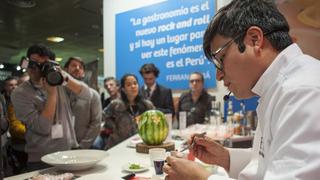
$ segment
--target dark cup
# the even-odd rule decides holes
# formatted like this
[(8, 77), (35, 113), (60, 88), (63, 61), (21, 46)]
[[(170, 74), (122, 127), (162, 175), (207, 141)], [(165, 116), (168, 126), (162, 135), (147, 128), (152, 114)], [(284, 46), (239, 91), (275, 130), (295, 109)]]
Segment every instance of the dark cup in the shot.
[(163, 168), (165, 160), (154, 160), (154, 162), (153, 160), (154, 164), (156, 175), (162, 175), (163, 173)]

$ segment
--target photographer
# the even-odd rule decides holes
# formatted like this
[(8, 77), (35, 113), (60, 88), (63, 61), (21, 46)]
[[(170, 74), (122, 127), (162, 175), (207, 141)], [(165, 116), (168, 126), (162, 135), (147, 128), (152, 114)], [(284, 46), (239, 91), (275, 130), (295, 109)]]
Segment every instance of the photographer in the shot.
[(21, 120), (26, 126), (26, 147), (25, 149), (28, 154), (28, 159), (27, 170), (31, 171), (48, 167), (49, 166), (41, 162), (40, 158), (44, 155), (58, 151), (69, 150), (73, 148), (78, 148), (78, 144), (76, 138), (73, 125), (74, 125), (70, 104), (70, 98), (66, 91), (68, 88), (72, 93), (84, 99), (90, 96), (90, 91), (87, 85), (73, 78), (67, 73), (60, 69), (55, 61), (55, 55), (49, 48), (43, 45), (37, 44), (30, 47), (27, 52), (28, 62), (23, 64), (28, 64), (27, 71), (30, 77), (30, 80), (23, 83), (17, 88), (14, 91), (11, 96), (17, 118)]

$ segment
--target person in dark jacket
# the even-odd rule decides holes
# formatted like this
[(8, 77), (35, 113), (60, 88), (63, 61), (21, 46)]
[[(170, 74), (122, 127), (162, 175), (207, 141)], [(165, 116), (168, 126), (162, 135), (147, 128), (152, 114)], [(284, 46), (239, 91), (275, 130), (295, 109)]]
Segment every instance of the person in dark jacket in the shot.
[(142, 96), (151, 101), (156, 108), (166, 114), (171, 113), (173, 116), (174, 112), (173, 103), (172, 93), (171, 89), (165, 87), (157, 83), (156, 82), (156, 78), (159, 76), (160, 72), (158, 68), (152, 63), (148, 64), (144, 64), (139, 71), (144, 80), (144, 84), (140, 89)]
[(179, 115), (179, 111), (180, 112), (184, 111), (187, 112), (187, 120), (186, 125), (188, 126), (194, 124), (199, 123), (203, 124), (207, 115), (211, 108), (211, 102), (213, 98), (204, 88), (204, 79), (203, 75), (199, 72), (192, 72), (189, 78), (189, 85), (190, 89), (188, 92), (182, 93), (179, 99), (179, 102), (177, 115)]

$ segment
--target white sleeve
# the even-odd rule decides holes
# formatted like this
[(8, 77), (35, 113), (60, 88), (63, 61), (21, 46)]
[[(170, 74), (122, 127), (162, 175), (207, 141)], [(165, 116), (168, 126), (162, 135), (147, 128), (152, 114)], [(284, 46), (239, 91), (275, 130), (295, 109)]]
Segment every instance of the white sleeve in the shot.
[(270, 122), (271, 128), (273, 138), (269, 147), (268, 154), (265, 153), (265, 159), (267, 155), (268, 163), (265, 174), (264, 179), (281, 179), (285, 180), (294, 179), (319, 179), (320, 175), (320, 128), (319, 117), (320, 119), (320, 113), (319, 109), (320, 105), (320, 88), (304, 87), (290, 89), (284, 96), (279, 98), (277, 103), (274, 108), (274, 112), (272, 122)]
[(230, 157), (230, 168), (229, 177), (227, 174), (219, 173), (212, 175), (207, 179), (210, 180), (228, 180), (237, 179), (238, 176), (240, 172), (241, 171), (245, 168), (250, 161), (251, 155), (251, 149), (239, 149), (231, 148), (229, 149)]
[(242, 149), (238, 148), (229, 148), (230, 160), (230, 164), (229, 177), (223, 177), (223, 175), (217, 174), (213, 175), (208, 178), (208, 180), (217, 180), (221, 179), (221, 180), (234, 178), (235, 179), (255, 179), (254, 177), (256, 176), (258, 164), (258, 154), (259, 146), (261, 138), (261, 133), (259, 123), (258, 123), (253, 143), (253, 148)]
[(251, 148), (243, 149), (234, 148), (230, 148), (229, 150), (230, 158), (230, 165), (229, 176), (233, 178), (237, 178), (240, 172), (247, 166), (250, 161), (251, 157)]
[[(238, 177), (239, 180), (244, 179), (259, 179), (258, 176), (258, 168), (259, 152), (261, 140), (261, 134), (260, 123), (258, 122), (254, 138), (253, 145), (251, 152), (249, 152), (251, 157), (248, 157), (251, 159), (242, 171), (240, 168), (238, 168), (238, 171), (240, 170), (241, 172), (236, 176), (237, 170), (237, 169), (231, 169), (230, 174), (230, 176), (235, 178), (236, 177)], [(244, 165), (243, 163), (242, 165)]]
[(229, 177), (217, 175), (212, 175), (207, 179), (210, 180), (235, 180)]

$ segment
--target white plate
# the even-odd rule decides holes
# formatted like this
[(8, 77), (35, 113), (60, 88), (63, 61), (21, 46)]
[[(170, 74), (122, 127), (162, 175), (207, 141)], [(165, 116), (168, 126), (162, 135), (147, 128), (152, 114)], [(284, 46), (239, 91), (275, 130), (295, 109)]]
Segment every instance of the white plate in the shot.
[(40, 160), (57, 168), (61, 170), (72, 171), (83, 170), (89, 168), (93, 166), (101, 160), (105, 158), (107, 155), (106, 151), (98, 150), (72, 150), (68, 151), (61, 151), (45, 155)]
[(133, 163), (135, 164), (139, 164), (141, 168), (137, 169), (131, 169), (129, 168), (131, 164), (134, 164), (132, 163), (128, 163), (124, 165), (123, 164), (122, 168), (124, 171), (138, 173), (136, 172), (141, 172), (149, 170), (148, 166), (144, 164), (138, 163)]
[(130, 139), (127, 145), (127, 147), (134, 148), (136, 148), (136, 144), (141, 143), (143, 142), (139, 135), (136, 135), (131, 138)]

